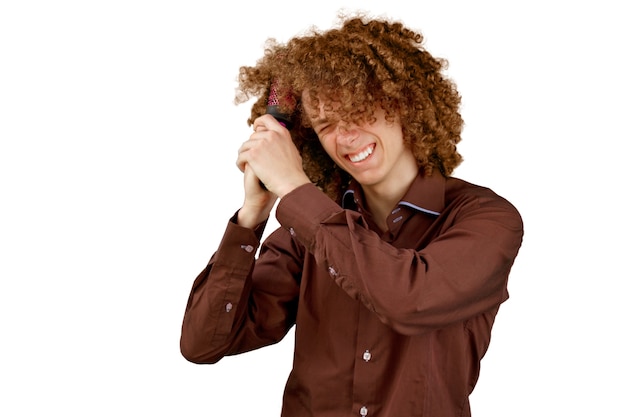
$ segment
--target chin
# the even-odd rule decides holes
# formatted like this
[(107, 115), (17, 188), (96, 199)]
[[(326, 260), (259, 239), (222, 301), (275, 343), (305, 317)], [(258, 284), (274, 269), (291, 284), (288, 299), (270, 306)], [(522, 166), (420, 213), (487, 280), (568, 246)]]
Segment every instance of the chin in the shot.
[(377, 176), (376, 177), (370, 176), (356, 175), (352, 175), (353, 178), (362, 186), (373, 186), (379, 183), (380, 183), (381, 179)]

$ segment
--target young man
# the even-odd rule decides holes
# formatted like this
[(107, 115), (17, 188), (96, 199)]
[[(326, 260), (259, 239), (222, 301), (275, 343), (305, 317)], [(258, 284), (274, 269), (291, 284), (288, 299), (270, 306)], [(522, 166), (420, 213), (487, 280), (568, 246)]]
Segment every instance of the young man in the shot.
[[(422, 46), (422, 36), (398, 23), (347, 17), (339, 28), (323, 32), (314, 31), (283, 44), (269, 43), (264, 57), (253, 67), (241, 67), (239, 101), (261, 95), (253, 106), (250, 121), (255, 131), (239, 150), (237, 165), (244, 173), (245, 202), (228, 223), (219, 248), (193, 285), (182, 326), (181, 350), (186, 359), (199, 363), (214, 363), (221, 358), (276, 343), (295, 325), (295, 356), (283, 399), (283, 416), (378, 416), (470, 416), (469, 396), (477, 381), (480, 361), (487, 349), (494, 320), (500, 304), (507, 299), (507, 278), (522, 241), (522, 221), (515, 207), (492, 191), (449, 176), (462, 159), (456, 149), (463, 123), (458, 111), (460, 99), (453, 83), (441, 75), (445, 62), (432, 57)], [(269, 94), (278, 101), (280, 110), (289, 114), (292, 126), (290, 131), (265, 111)], [(255, 258), (266, 220), (278, 198), (276, 215), (281, 227), (267, 238)]]

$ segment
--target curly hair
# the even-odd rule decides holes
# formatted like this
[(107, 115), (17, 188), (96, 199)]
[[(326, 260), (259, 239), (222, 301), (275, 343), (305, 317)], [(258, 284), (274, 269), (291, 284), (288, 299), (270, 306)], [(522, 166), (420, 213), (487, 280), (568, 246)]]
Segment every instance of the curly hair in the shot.
[(282, 110), (291, 113), (292, 123), (291, 136), (302, 156), (304, 170), (311, 180), (329, 196), (337, 198), (351, 179), (348, 174), (338, 168), (324, 150), (311, 126), (309, 118), (318, 116), (304, 113), (301, 101), (303, 91), (307, 91), (312, 108), (318, 108), (321, 103), (339, 119), (355, 123), (374, 122), (374, 111), (382, 107), (389, 121), (398, 116), (402, 126), (404, 141), (416, 159), (421, 173), (430, 176), (435, 168), (447, 177), (463, 160), (456, 147), (460, 140), (463, 123), (459, 110), (461, 99), (454, 83), (443, 75), (448, 61), (433, 57), (423, 46), (423, 36), (400, 23), (355, 16), (342, 18), (341, 26), (323, 32), (313, 27), (302, 35), (282, 44), (273, 39), (267, 40), (264, 56), (253, 66), (240, 67), (235, 104), (241, 104), (254, 96), (259, 98), (252, 106), (248, 125), (261, 115), (265, 114), (270, 85), (278, 80), (277, 93), (280, 103), (296, 103)]

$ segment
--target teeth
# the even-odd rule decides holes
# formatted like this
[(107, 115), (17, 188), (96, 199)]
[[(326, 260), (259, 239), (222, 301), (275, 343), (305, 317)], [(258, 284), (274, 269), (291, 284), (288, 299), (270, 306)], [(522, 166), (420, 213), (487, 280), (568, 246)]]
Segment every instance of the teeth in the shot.
[(374, 146), (371, 146), (362, 152), (358, 154), (353, 156), (349, 156), (349, 159), (353, 162), (358, 162), (362, 161), (372, 154)]

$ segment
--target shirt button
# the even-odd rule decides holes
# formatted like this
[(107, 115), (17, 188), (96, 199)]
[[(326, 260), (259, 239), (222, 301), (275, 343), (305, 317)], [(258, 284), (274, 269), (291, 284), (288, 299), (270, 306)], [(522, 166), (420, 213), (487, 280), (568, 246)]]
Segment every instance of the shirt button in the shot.
[(295, 230), (291, 227), (290, 226), (289, 231), (290, 235), (294, 237), (296, 236), (296, 234)]
[(367, 416), (368, 412), (368, 410), (366, 406), (363, 406), (360, 410), (360, 415), (364, 417)]
[(225, 308), (226, 312), (230, 312), (232, 310), (233, 306), (233, 304), (229, 302), (229, 303), (226, 304)]
[(254, 247), (251, 245), (241, 245), (241, 248), (245, 250), (246, 252), (250, 253), (254, 251)]
[(365, 362), (369, 362), (371, 360), (372, 356), (369, 350), (366, 350), (363, 354), (363, 359)]
[(333, 277), (336, 277), (338, 275), (335, 269), (333, 268), (335, 267), (330, 266), (328, 269), (329, 274)]

